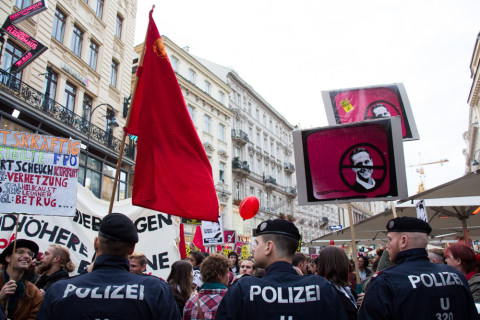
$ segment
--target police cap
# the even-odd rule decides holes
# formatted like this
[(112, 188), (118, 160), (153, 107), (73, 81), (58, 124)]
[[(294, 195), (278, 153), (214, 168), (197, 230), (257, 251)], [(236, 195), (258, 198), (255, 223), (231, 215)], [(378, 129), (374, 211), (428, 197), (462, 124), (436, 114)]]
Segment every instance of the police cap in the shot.
[(417, 218), (404, 216), (403, 217), (399, 217), (389, 220), (386, 227), (388, 232), (416, 232), (429, 234), (433, 230), (428, 223), (423, 220)]
[[(38, 245), (34, 242), (30, 240), (22, 239), (17, 239), (16, 242), (16, 249), (23, 248), (27, 248), (31, 250), (34, 254), (34, 257), (38, 255), (39, 249)], [(14, 241), (12, 241), (4, 250), (0, 255), (0, 263), (4, 265), (6, 264), (6, 262), (5, 258), (12, 255), (14, 245)]]
[(132, 243), (138, 243), (138, 234), (136, 229), (133, 223), (130, 218), (125, 215), (121, 213), (111, 213), (103, 218), (100, 224), (99, 234), (104, 237), (116, 241), (122, 241)]
[(286, 220), (280, 219), (276, 219), (272, 220), (268, 220), (264, 221), (257, 226), (256, 233), (257, 235), (268, 234), (277, 234), (291, 237), (298, 241), (300, 240), (300, 235), (297, 227), (292, 223)]

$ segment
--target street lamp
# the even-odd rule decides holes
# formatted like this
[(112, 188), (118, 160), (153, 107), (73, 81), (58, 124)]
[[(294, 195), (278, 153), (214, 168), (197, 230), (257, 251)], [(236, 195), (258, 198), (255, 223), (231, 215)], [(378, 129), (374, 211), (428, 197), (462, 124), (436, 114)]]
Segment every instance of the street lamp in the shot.
[(91, 124), (92, 116), (95, 110), (101, 106), (107, 106), (111, 108), (112, 109), (107, 109), (106, 119), (108, 120), (109, 131), (108, 134), (108, 139), (110, 139), (110, 136), (113, 132), (113, 128), (118, 127), (119, 127), (119, 125), (117, 121), (116, 122), (115, 114), (111, 105), (107, 103), (103, 103), (98, 105), (93, 109), (91, 109), (89, 115), (88, 134), (86, 150), (85, 164), (83, 184), (84, 188), (86, 186), (86, 182), (88, 165), (89, 146), (90, 142), (91, 130)]

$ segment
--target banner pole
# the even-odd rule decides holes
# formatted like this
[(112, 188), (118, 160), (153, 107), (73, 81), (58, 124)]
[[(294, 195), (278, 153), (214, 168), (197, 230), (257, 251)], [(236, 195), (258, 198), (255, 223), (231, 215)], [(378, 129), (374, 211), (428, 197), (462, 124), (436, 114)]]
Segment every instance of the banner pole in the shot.
[[(113, 209), (113, 204), (115, 200), (116, 191), (118, 179), (122, 162), (124, 149), (127, 133), (128, 132), (124, 131), (123, 135), (117, 163), (115, 176), (114, 180), (113, 187), (108, 213), (109, 215)], [(145, 48), (148, 31), (147, 31), (145, 37), (144, 43), (140, 57), (136, 75), (134, 85), (131, 96), (131, 102), (129, 102), (130, 106), (128, 109), (128, 112), (126, 121), (125, 128), (128, 128), (128, 126), (130, 119), (132, 108), (133, 103), (138, 83), (139, 76), (138, 70), (143, 67), (143, 63), (145, 52)], [(155, 7), (155, 5), (152, 5), (152, 11)]]
[(393, 201), (391, 201), (391, 207), (393, 215), (393, 218), (397, 218), (396, 208), (395, 206), (395, 202)]
[[(16, 222), (15, 233), (13, 249), (11, 257), (11, 259), (8, 270), (9, 270), (9, 274), (10, 280), (12, 280), (13, 266), (13, 259), (15, 254), (16, 248), (18, 231), (19, 217), (20, 216), (18, 213), (14, 213), (16, 216)], [(8, 310), (9, 298), (7, 298), (7, 300), (5, 308), (5, 316), (8, 317)]]
[(350, 225), (351, 234), (352, 242), (352, 256), (354, 261), (355, 267), (355, 272), (357, 284), (357, 287), (360, 283), (359, 269), (358, 267), (357, 250), (355, 237), (355, 233), (353, 220), (353, 216), (352, 212), (351, 203), (348, 203), (348, 209)]

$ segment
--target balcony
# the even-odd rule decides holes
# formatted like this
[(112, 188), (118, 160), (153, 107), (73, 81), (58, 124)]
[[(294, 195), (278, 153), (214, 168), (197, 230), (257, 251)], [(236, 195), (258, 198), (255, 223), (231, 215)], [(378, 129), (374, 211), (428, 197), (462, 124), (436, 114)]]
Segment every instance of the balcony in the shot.
[(293, 164), (285, 162), (284, 165), (284, 169), (286, 173), (291, 174), (295, 172), (295, 168)]
[[(47, 99), (44, 94), (31, 87), (4, 70), (0, 68), (0, 91), (3, 91), (19, 99), (40, 112), (54, 120), (60, 125), (66, 125), (75, 132), (82, 135), (87, 136), (90, 129), (90, 140), (99, 143), (112, 150), (118, 154), (120, 152), (121, 140), (113, 136), (109, 131), (92, 124), (86, 119), (74, 113), (52, 99)], [(135, 144), (130, 145), (126, 144), (124, 148), (124, 156), (133, 160), (135, 159)], [(76, 139), (82, 139), (77, 135)], [(70, 135), (67, 131), (65, 134)]]
[(237, 157), (235, 157), (232, 161), (232, 171), (235, 173), (245, 175), (249, 175), (250, 173), (249, 165), (248, 165), (247, 161), (242, 161)]
[(234, 143), (235, 141), (238, 145), (242, 146), (249, 142), (248, 134), (243, 131), (239, 129), (232, 129), (231, 132), (231, 136)]
[(277, 184), (276, 179), (271, 176), (264, 176), (264, 178), (263, 180), (265, 184), (265, 188), (268, 189), (273, 189)]
[(298, 196), (297, 195), (297, 191), (296, 188), (290, 187), (285, 187), (285, 191), (287, 194), (287, 196), (294, 197)]

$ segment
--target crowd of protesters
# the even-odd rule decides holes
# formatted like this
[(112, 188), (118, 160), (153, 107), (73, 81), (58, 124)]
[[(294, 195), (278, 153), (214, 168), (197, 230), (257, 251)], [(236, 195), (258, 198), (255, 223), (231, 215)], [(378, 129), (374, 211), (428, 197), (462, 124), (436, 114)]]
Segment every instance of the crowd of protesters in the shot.
[(81, 275), (70, 276), (75, 267), (65, 246), (53, 244), (43, 249), (31, 240), (21, 239), (11, 243), (0, 253), (0, 260), (3, 270), (0, 276), (1, 319), (264, 319), (446, 319), (479, 319), (475, 303), (480, 303), (480, 259), (469, 246), (459, 243), (452, 244), (444, 250), (439, 248), (426, 250), (427, 237), (431, 230), (427, 222), (414, 218), (401, 217), (390, 220), (387, 227), (389, 241), (386, 248), (378, 248), (374, 257), (358, 256), (359, 284), (353, 268), (354, 264), (340, 247), (330, 246), (321, 250), (315, 260), (297, 251), (300, 235), (294, 224), (280, 219), (264, 221), (257, 226), (253, 257), (241, 258), (236, 252), (207, 254), (193, 249), (185, 259), (172, 262), (169, 277), (165, 280), (146, 274), (148, 263), (145, 255), (134, 250), (139, 235), (132, 221), (123, 214), (113, 213), (103, 219), (94, 242), (95, 260)]

